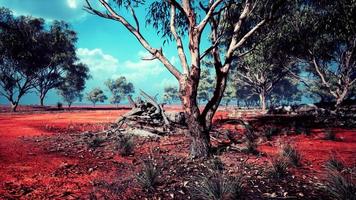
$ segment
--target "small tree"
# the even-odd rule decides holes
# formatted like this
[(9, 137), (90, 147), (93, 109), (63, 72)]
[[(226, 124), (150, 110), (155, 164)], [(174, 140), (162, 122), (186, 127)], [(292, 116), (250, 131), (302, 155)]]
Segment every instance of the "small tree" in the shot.
[(73, 103), (78, 100), (82, 101), (81, 100), (83, 96), (82, 93), (85, 88), (85, 84), (86, 80), (90, 78), (89, 71), (88, 67), (85, 65), (80, 63), (78, 64), (73, 65), (69, 68), (71, 69), (66, 75), (63, 82), (61, 84), (58, 88), (58, 93), (68, 105), (69, 109)]
[(92, 90), (88, 93), (87, 93), (86, 97), (88, 101), (92, 102), (95, 108), (96, 103), (99, 102), (103, 103), (106, 99), (107, 101), (107, 97), (104, 93), (100, 88), (95, 88)]
[(167, 86), (164, 88), (163, 101), (166, 103), (171, 104), (176, 101), (179, 100), (179, 95), (178, 88), (174, 86)]
[(214, 84), (214, 79), (211, 75), (209, 69), (203, 69), (201, 73), (201, 79), (198, 87), (198, 91), (197, 98), (199, 102), (200, 103), (209, 101), (209, 100), (213, 94)]
[(126, 77), (122, 76), (114, 80), (110, 79), (105, 82), (105, 84), (111, 92), (112, 96), (110, 99), (110, 103), (118, 105), (121, 101), (123, 99), (127, 96), (133, 93), (134, 93), (134, 87), (132, 83), (127, 81)]

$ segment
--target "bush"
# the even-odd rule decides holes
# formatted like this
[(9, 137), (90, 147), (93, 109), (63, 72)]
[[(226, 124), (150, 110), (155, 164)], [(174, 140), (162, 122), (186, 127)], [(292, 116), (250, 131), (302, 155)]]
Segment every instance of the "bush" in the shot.
[(296, 123), (295, 126), (295, 132), (296, 134), (300, 134), (311, 135), (311, 131), (310, 127), (306, 126), (306, 124), (302, 123)]
[(278, 128), (274, 127), (270, 127), (264, 132), (264, 136), (268, 139), (266, 140), (271, 140), (273, 136), (276, 136), (278, 134), (279, 130)]
[(209, 164), (211, 169), (213, 170), (222, 171), (224, 170), (224, 164), (219, 157), (215, 157), (215, 155), (213, 158), (209, 160)]
[(104, 144), (105, 140), (101, 138), (97, 137), (96, 137), (89, 143), (89, 147), (92, 148), (96, 148), (101, 146), (102, 144), (103, 142)]
[(57, 104), (56, 105), (58, 110), (62, 109), (63, 108), (63, 104), (61, 102), (57, 102)]
[(150, 157), (149, 159), (144, 161), (143, 167), (140, 173), (138, 175), (137, 173), (136, 179), (139, 185), (144, 189), (151, 191), (153, 191), (158, 182), (159, 174), (159, 170), (156, 163)]
[(333, 154), (332, 154), (330, 158), (326, 161), (325, 166), (326, 169), (331, 170), (339, 171), (341, 172), (345, 167), (344, 163), (340, 160)]
[(193, 199), (198, 199), (203, 200), (207, 199), (212, 200), (230, 200), (241, 199), (243, 191), (243, 180), (241, 176), (237, 177), (226, 176), (220, 173), (213, 172), (209, 175), (201, 175), (194, 178), (196, 179), (192, 181), (193, 185), (188, 188)]
[(334, 140), (332, 141), (336, 140), (336, 134), (333, 130), (329, 129), (325, 129), (323, 133), (324, 133), (324, 139), (327, 140)]
[(297, 149), (293, 146), (290, 144), (284, 144), (283, 146), (282, 144), (280, 151), (280, 155), (282, 156), (289, 161), (289, 163), (296, 167), (301, 165), (300, 161), (301, 163), (301, 156)]
[(243, 151), (246, 153), (254, 154), (254, 155), (258, 154), (258, 151), (256, 142), (254, 141), (247, 140), (245, 143), (246, 145), (246, 147)]
[(118, 150), (120, 154), (120, 155), (124, 156), (128, 156), (133, 154), (135, 145), (131, 136), (123, 136), (118, 139)]
[(335, 170), (328, 170), (327, 182), (326, 187), (327, 191), (329, 192), (331, 196), (338, 200), (356, 200), (356, 186), (351, 177), (346, 175), (344, 175), (340, 172)]
[(271, 166), (270, 174), (272, 178), (279, 179), (284, 177), (287, 173), (288, 162), (282, 157), (281, 156), (278, 156), (274, 157), (270, 160)]

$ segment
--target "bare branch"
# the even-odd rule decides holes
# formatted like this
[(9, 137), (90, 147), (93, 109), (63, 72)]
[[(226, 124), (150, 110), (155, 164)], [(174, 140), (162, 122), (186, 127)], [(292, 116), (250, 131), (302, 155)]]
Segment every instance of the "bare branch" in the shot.
[[(99, 0), (100, 2), (108, 12), (109, 19), (112, 19), (119, 22), (123, 25), (124, 25), (126, 29), (130, 31), (136, 38), (140, 43), (151, 55), (160, 60), (167, 69), (179, 80), (181, 76), (181, 73), (177, 70), (175, 66), (172, 65), (168, 59), (164, 56), (162, 52), (157, 49), (153, 48), (141, 34), (138, 30), (131, 25), (126, 19), (114, 11), (112, 7), (104, 0)], [(98, 13), (102, 12), (96, 10), (91, 7), (89, 1), (87, 0), (88, 7), (94, 14)], [(103, 15), (99, 14), (98, 16), (102, 16)]]
[(220, 39), (222, 38), (221, 36), (213, 43), (215, 44), (213, 44), (207, 49), (206, 49), (200, 57), (200, 61), (201, 60), (215, 48), (219, 45)]
[(131, 6), (130, 4), (129, 6), (128, 6), (132, 16), (133, 16), (134, 19), (136, 24), (136, 28), (139, 33), (140, 31), (140, 29), (139, 22), (136, 15), (134, 10)]
[(170, 28), (172, 33), (176, 41), (177, 49), (179, 58), (181, 62), (183, 69), (183, 73), (185, 74), (189, 74), (189, 69), (185, 53), (184, 52), (183, 44), (181, 38), (178, 34), (175, 27), (175, 18), (176, 14), (175, 9), (176, 9), (174, 5), (172, 3), (171, 6), (171, 11)]
[(212, 16), (213, 15), (215, 10), (223, 0), (218, 0), (214, 2), (210, 7), (205, 17), (204, 18), (197, 27), (199, 33), (200, 35), (202, 31), (203, 31), (209, 20)]

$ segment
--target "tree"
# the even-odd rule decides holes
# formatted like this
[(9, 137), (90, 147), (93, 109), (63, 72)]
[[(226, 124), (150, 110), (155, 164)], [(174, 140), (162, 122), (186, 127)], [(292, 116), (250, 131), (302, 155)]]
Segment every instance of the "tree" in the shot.
[(38, 71), (41, 61), (41, 54), (42, 49), (36, 44), (42, 39), (40, 33), (44, 25), (44, 21), (40, 19), (22, 16), (15, 18), (9, 10), (4, 8), (0, 8), (0, 84), (3, 90), (0, 90), (0, 94), (9, 100), (11, 104), (12, 111), (16, 111), (20, 100), (26, 93), (33, 89), (36, 82), (36, 72)]
[(165, 86), (164, 88), (163, 101), (166, 103), (171, 104), (176, 101), (179, 100), (179, 95), (178, 88), (174, 86)]
[(71, 69), (66, 75), (58, 88), (58, 93), (68, 105), (69, 109), (73, 103), (78, 100), (80, 100), (81, 102), (82, 97), (82, 93), (85, 88), (85, 84), (86, 80), (90, 78), (89, 72), (89, 68), (85, 65), (80, 63), (78, 64), (74, 64), (69, 68)]
[(289, 48), (286, 48), (291, 55), (304, 64), (305, 68), (311, 75), (307, 85), (312, 91), (320, 96), (322, 101), (332, 98), (335, 103), (335, 108), (338, 108), (344, 100), (348, 98), (356, 83), (356, 31), (355, 16), (356, 2), (347, 0), (334, 1), (329, 0), (323, 1), (314, 1), (308, 2), (287, 19), (288, 23), (285, 32), (289, 35), (285, 39)]
[[(227, 78), (231, 67), (232, 61), (236, 59), (255, 43), (258, 42), (252, 38), (263, 26), (277, 18), (276, 12), (284, 1), (252, 1), (254, 0), (236, 1), (212, 0), (207, 3), (207, 1), (194, 1), (186, 0), (178, 1), (174, 0), (160, 1), (153, 1), (149, 6), (147, 17), (147, 23), (152, 25), (163, 37), (172, 39), (176, 44), (178, 56), (183, 70), (181, 71), (168, 60), (161, 48), (154, 48), (143, 35), (140, 30), (140, 24), (135, 12), (135, 7), (143, 5), (146, 1), (140, 0), (131, 1), (127, 0), (114, 1), (117, 6), (113, 5), (104, 0), (98, 0), (105, 10), (93, 8), (89, 0), (86, 0), (87, 4), (85, 8), (91, 13), (101, 17), (119, 22), (125, 27), (152, 56), (152, 59), (158, 59), (177, 80), (179, 84), (179, 93), (186, 120), (190, 134), (191, 142), (190, 155), (193, 157), (204, 157), (209, 156), (211, 147), (209, 134), (212, 124), (212, 119), (220, 103), (224, 93)], [(213, 95), (202, 110), (198, 109), (197, 98), (197, 94), (199, 83), (201, 79), (201, 60), (208, 54), (212, 56), (214, 61), (215, 77), (215, 82)], [(210, 27), (210, 47), (203, 51), (201, 49), (201, 36), (206, 27)], [(125, 8), (129, 10), (133, 17), (133, 23), (124, 16), (119, 13), (120, 8)], [(227, 34), (231, 37), (224, 37), (226, 45), (220, 45), (221, 41), (221, 36)], [(183, 45), (182, 37), (187, 36), (188, 44)], [(285, 12), (289, 9), (281, 9)], [(190, 59), (187, 59), (187, 51)]]
[(199, 103), (201, 102), (205, 102), (209, 101), (209, 100), (213, 94), (214, 84), (214, 79), (211, 75), (209, 69), (203, 69), (201, 73), (199, 86), (198, 87), (198, 91), (197, 98)]
[(298, 67), (293, 67), (294, 62), (288, 59), (287, 55), (286, 55), (278, 49), (278, 37), (273, 37), (274, 41), (268, 40), (260, 44), (249, 54), (240, 59), (237, 63), (237, 67), (234, 71), (234, 79), (247, 85), (252, 89), (251, 93), (259, 96), (260, 107), (264, 112), (266, 109), (267, 97), (280, 81), (287, 78), (287, 76), (292, 70), (297, 74)]
[(40, 105), (43, 106), (45, 97), (49, 91), (55, 88), (59, 87), (64, 80), (65, 73), (68, 72), (70, 66), (76, 59), (76, 55), (74, 43), (76, 42), (77, 38), (75, 32), (69, 29), (69, 25), (63, 22), (54, 21), (49, 30), (43, 30), (42, 32), (43, 38), (40, 43), (42, 50), (41, 57), (42, 55), (42, 65), (36, 73), (36, 80), (35, 88), (39, 94), (40, 100)]
[(106, 99), (107, 101), (107, 97), (104, 93), (100, 88), (95, 88), (89, 92), (86, 96), (87, 100), (93, 103), (93, 104), (95, 108), (96, 103), (99, 102), (103, 103)]
[(132, 83), (127, 81), (126, 77), (122, 76), (114, 80), (110, 79), (106, 81), (105, 85), (107, 86), (112, 94), (112, 96), (110, 99), (110, 103), (115, 104), (119, 104), (122, 99), (131, 94), (134, 93), (134, 87)]

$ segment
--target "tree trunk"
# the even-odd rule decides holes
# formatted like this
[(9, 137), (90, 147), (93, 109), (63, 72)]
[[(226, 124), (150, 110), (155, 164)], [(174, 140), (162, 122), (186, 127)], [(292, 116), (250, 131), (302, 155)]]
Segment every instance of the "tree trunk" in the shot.
[(18, 103), (19, 102), (11, 102), (11, 110), (12, 112), (16, 112), (17, 111)]
[(41, 95), (40, 98), (40, 106), (44, 106), (44, 99), (45, 97)]
[(260, 102), (260, 106), (263, 111), (267, 110), (266, 109), (266, 99), (265, 92), (264, 94), (263, 92), (259, 94)]
[(196, 82), (191, 80), (183, 79), (180, 82), (180, 96), (187, 125), (188, 125), (189, 135), (191, 140), (190, 147), (190, 156), (193, 158), (199, 158), (208, 157), (210, 154), (210, 142), (209, 129), (207, 128), (205, 119), (201, 118), (200, 110), (199, 110), (196, 98), (197, 94), (197, 89), (196, 91), (197, 86)]

